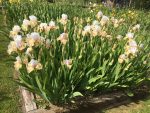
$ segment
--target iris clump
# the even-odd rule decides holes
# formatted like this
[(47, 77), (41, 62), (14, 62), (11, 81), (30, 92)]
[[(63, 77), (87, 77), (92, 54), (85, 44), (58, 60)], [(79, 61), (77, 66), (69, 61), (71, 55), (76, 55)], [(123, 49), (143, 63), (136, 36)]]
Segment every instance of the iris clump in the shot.
[(37, 94), (42, 98), (47, 101), (53, 104), (57, 104), (69, 102), (73, 99), (78, 96), (84, 96), (85, 92), (89, 92), (90, 94), (96, 91), (100, 92), (117, 89), (124, 88), (124, 89), (133, 88), (137, 87), (148, 79), (147, 75), (149, 68), (149, 51), (146, 51), (148, 47), (145, 45), (141, 46), (142, 42), (137, 39), (142, 34), (138, 33), (140, 30), (140, 25), (138, 24), (131, 26), (126, 29), (123, 28), (126, 24), (125, 19), (122, 18), (118, 19), (114, 17), (110, 17), (103, 14), (100, 10), (93, 19), (89, 19), (89, 17), (81, 18), (75, 16), (73, 20), (69, 19), (69, 15), (65, 14), (55, 20), (49, 20), (49, 22), (41, 22), (36, 16), (32, 15), (27, 18), (23, 20), (21, 25), (15, 25), (10, 32), (10, 36), (12, 40), (8, 46), (8, 53), (11, 55), (16, 56), (16, 60), (14, 64), (15, 69), (20, 72), (20, 75), (18, 81), (19, 84), (25, 87), (29, 90)]

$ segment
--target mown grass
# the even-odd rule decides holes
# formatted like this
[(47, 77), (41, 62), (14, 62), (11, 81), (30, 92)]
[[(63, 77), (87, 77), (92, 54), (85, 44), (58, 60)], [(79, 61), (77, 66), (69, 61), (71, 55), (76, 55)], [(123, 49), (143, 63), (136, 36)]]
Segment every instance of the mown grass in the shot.
[(144, 101), (141, 103), (142, 107), (132, 112), (133, 113), (150, 113), (150, 97), (148, 98)]
[[(147, 97), (147, 98), (139, 100), (133, 100), (135, 101), (131, 100), (125, 100), (127, 101), (123, 103), (118, 106), (113, 107), (110, 109), (104, 110), (104, 112), (102, 113), (150, 113), (150, 96)], [(119, 103), (120, 102), (116, 103), (119, 104)]]
[[(9, 41), (5, 36), (0, 33), (0, 113), (18, 113), (22, 112), (20, 111), (19, 96), (17, 89), (18, 91), (18, 86), (16, 84), (13, 79), (13, 68), (12, 63), (6, 52), (7, 50), (7, 46)], [(3, 17), (1, 13), (0, 16), (0, 29), (5, 29), (1, 26), (3, 25)]]

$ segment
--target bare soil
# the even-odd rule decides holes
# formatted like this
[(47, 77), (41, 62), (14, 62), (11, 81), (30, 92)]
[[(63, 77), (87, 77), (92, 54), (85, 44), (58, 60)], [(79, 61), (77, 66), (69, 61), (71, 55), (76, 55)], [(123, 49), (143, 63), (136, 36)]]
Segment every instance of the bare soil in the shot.
[(76, 103), (68, 105), (66, 105), (63, 107), (52, 106), (47, 110), (39, 109), (38, 112), (31, 112), (34, 113), (129, 113), (133, 110), (139, 109), (143, 106), (141, 104), (143, 99), (144, 99), (149, 96), (149, 91), (146, 87), (145, 89), (141, 88), (141, 89), (136, 90), (135, 95), (132, 97), (128, 97), (125, 93), (121, 92), (116, 92), (100, 95), (98, 94), (94, 96), (90, 96), (87, 98), (80, 98), (76, 100)]

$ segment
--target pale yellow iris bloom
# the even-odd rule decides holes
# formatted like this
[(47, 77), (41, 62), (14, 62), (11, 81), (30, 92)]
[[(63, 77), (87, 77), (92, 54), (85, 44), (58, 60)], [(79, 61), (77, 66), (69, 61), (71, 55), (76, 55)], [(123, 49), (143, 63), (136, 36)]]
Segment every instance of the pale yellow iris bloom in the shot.
[(28, 73), (30, 73), (35, 70), (41, 70), (43, 66), (41, 66), (43, 65), (36, 60), (32, 59), (31, 60), (27, 65), (27, 69)]
[(41, 43), (41, 35), (40, 37), (39, 33), (35, 32), (32, 33), (27, 35), (26, 41), (28, 46), (30, 47), (37, 46)]
[(62, 18), (60, 19), (60, 23), (64, 25), (66, 25), (68, 20), (68, 16), (66, 14), (62, 14)]
[(127, 58), (128, 57), (124, 54), (121, 54), (119, 57), (118, 61), (119, 63), (123, 63)]
[(72, 59), (67, 60), (69, 59), (67, 59), (63, 61), (63, 64), (67, 66), (67, 68), (71, 69), (72, 65)]
[(14, 62), (14, 66), (16, 71), (19, 71), (20, 68), (22, 68), (22, 62), (20, 57), (18, 57), (20, 56), (16, 57), (16, 61)]
[(68, 34), (66, 33), (62, 33), (57, 39), (57, 41), (60, 41), (64, 46), (68, 41)]

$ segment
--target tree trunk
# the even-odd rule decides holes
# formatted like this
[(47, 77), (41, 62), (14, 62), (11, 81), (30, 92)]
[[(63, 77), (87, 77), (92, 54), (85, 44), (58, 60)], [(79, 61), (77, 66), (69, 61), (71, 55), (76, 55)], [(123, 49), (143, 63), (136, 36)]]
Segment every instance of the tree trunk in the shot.
[(129, 3), (129, 8), (131, 6), (132, 2), (132, 0), (130, 0)]

